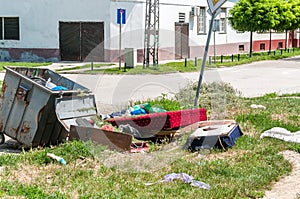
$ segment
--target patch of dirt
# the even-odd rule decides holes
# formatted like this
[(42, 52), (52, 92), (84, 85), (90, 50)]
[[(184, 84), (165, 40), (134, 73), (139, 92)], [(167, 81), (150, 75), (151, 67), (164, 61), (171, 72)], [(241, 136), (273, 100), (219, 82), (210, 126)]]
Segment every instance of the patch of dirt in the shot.
[(15, 170), (14, 170), (10, 173), (9, 180), (13, 182), (16, 181), (18, 181), (28, 185), (34, 184), (38, 178), (42, 176), (46, 181), (49, 185), (52, 181), (53, 177), (52, 175), (54, 175), (50, 172), (48, 171), (54, 171), (61, 168), (60, 167), (59, 165), (52, 165), (44, 167), (40, 167), (32, 165), (24, 165), (19, 168)]
[(272, 186), (272, 189), (265, 192), (265, 197), (262, 199), (287, 199), (300, 198), (300, 185), (299, 181), (300, 177), (300, 153), (299, 153), (292, 151), (284, 151), (280, 153), (284, 156), (285, 160), (286, 159), (293, 165), (293, 169), (290, 175), (286, 176), (282, 178)]
[(124, 153), (102, 154), (96, 157), (99, 161), (103, 162), (103, 165), (110, 168), (114, 168), (119, 169), (122, 171), (130, 171), (149, 172), (153, 172), (169, 166), (173, 162), (183, 156), (186, 152), (182, 151), (180, 147), (175, 147), (168, 150), (164, 149), (165, 150), (154, 151), (150, 153)]
[(213, 154), (213, 153), (203, 157), (204, 160), (209, 160), (209, 161), (218, 159), (222, 159), (222, 160), (226, 159), (230, 159), (234, 160), (237, 156), (239, 156), (243, 155), (247, 153), (250, 153), (250, 151), (244, 150), (234, 151), (230, 150), (222, 153)]
[(272, 120), (277, 120), (286, 121), (286, 118), (290, 115), (286, 114), (272, 114), (271, 116)]

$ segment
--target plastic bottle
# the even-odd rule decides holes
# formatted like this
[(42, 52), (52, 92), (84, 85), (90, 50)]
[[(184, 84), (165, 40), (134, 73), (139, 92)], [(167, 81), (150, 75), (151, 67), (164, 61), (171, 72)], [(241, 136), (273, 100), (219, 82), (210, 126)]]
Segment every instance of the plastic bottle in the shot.
[(57, 156), (56, 155), (51, 153), (47, 153), (47, 156), (55, 160), (64, 165), (66, 165), (66, 161), (61, 157)]

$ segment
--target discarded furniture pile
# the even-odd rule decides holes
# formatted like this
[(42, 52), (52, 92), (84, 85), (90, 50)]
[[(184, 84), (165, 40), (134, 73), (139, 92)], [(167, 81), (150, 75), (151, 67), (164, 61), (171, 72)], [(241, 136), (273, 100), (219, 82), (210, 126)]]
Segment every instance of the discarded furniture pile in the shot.
[(106, 126), (98, 126), (94, 120), (98, 115), (95, 101), (95, 97), (89, 89), (58, 74), (48, 69), (34, 68), (15, 68), (5, 67), (6, 72), (0, 97), (0, 129), (1, 143), (4, 143), (4, 134), (16, 140), (26, 147), (31, 147), (51, 145), (55, 145), (64, 141), (77, 139), (85, 141), (91, 140), (96, 143), (106, 146), (110, 149), (120, 151), (126, 151), (139, 152), (148, 147), (144, 142), (139, 142), (133, 143), (134, 138), (140, 140), (158, 139), (167, 137), (171, 140), (174, 139), (175, 134), (192, 133), (188, 139), (185, 148), (193, 151), (202, 148), (208, 148), (217, 147), (225, 149), (234, 145), (236, 140), (242, 133), (237, 123), (231, 120), (221, 121), (207, 121), (207, 116), (206, 109), (202, 108), (172, 111), (168, 111), (154, 107), (149, 104), (137, 105), (122, 113), (112, 114), (111, 116), (102, 118), (106, 122)]

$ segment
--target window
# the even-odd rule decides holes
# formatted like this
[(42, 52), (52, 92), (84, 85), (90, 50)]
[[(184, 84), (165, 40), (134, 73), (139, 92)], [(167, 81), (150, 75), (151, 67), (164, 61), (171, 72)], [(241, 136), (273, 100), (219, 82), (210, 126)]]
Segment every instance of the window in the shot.
[(239, 51), (244, 51), (244, 45), (239, 45)]
[(226, 15), (227, 17), (227, 12), (226, 8), (221, 8), (221, 12), (219, 16), (220, 16), (220, 32), (222, 33), (226, 33), (227, 31), (227, 20)]
[(283, 42), (279, 42), (278, 45), (278, 49), (282, 49), (283, 47)]
[(260, 43), (260, 50), (265, 50), (265, 43)]
[(0, 32), (0, 39), (3, 40), (18, 40), (20, 39), (19, 32), (19, 18), (17, 17), (0, 17), (0, 27), (1, 25)]
[(199, 7), (199, 14), (197, 18), (198, 20), (198, 34), (202, 34), (206, 33), (206, 8), (204, 7)]
[(3, 20), (0, 16), (0, 40), (4, 39), (3, 38), (3, 31), (2, 28), (3, 27), (2, 23), (3, 25), (2, 20)]
[(185, 23), (185, 13), (179, 13), (179, 23)]

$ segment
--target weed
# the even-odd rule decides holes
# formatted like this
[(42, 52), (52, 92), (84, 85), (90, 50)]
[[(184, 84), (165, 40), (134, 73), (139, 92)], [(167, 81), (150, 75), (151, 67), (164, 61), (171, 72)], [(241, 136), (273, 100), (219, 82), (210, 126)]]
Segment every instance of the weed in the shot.
[(297, 144), (293, 143), (289, 145), (289, 149), (297, 152), (300, 153), (300, 144)]
[[(78, 66), (63, 68), (57, 69), (56, 72), (60, 72), (69, 71), (77, 70), (88, 69), (92, 67), (91, 64), (87, 64), (82, 66)], [(107, 63), (103, 64), (93, 64), (93, 68), (97, 69), (105, 66), (113, 66), (115, 65), (110, 63)]]
[(40, 63), (36, 62), (0, 62), (0, 71), (4, 69), (3, 67), (6, 66), (11, 66), (26, 67), (34, 67), (43, 66), (47, 66), (51, 64), (50, 62), (44, 62)]
[[(239, 92), (236, 90), (229, 84), (222, 82), (215, 82), (211, 83), (203, 83), (200, 90), (199, 107), (203, 107), (207, 109), (210, 114), (211, 119), (223, 119), (227, 117), (226, 110), (233, 106), (237, 106), (239, 102)], [(194, 102), (197, 86), (197, 82), (191, 82), (185, 87), (180, 89), (178, 93), (175, 94), (175, 99), (182, 105), (181, 108), (193, 108)]]

